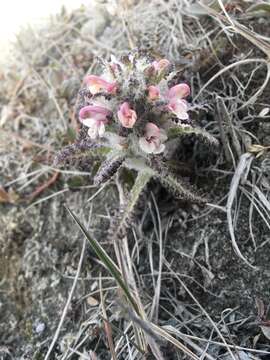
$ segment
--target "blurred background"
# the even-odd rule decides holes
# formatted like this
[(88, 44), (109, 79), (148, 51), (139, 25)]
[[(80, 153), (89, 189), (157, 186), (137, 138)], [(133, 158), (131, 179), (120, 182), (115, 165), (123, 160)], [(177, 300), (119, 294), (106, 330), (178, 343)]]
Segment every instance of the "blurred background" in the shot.
[(22, 28), (29, 26), (40, 26), (50, 15), (55, 14), (60, 11), (61, 7), (65, 6), (68, 11), (80, 7), (80, 5), (87, 5), (94, 4), (96, 0), (48, 0), (44, 1), (26, 0), (22, 1), (14, 0), (10, 0), (3, 3), (1, 7), (0, 18), (0, 46), (1, 50), (0, 55), (0, 62), (4, 59), (8, 53), (10, 48), (10, 43), (14, 41), (16, 37), (16, 33)]

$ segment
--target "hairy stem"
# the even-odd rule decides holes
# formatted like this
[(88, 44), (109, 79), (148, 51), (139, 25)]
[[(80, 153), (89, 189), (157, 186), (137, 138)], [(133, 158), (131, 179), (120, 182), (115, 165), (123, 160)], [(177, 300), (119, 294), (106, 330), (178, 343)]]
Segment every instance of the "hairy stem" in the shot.
[(154, 174), (150, 171), (142, 171), (138, 173), (137, 177), (133, 186), (126, 204), (120, 209), (119, 213), (116, 218), (116, 224), (113, 224), (112, 235), (112, 239), (116, 239), (119, 234), (124, 230), (127, 224), (127, 222), (130, 218), (134, 210), (140, 196), (145, 187), (150, 180)]

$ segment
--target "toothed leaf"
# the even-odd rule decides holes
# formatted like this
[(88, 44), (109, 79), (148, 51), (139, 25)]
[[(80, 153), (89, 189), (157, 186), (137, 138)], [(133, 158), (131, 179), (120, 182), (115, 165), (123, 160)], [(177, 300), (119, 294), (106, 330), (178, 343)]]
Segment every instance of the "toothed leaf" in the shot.
[(155, 174), (155, 178), (172, 194), (175, 198), (192, 202), (201, 204), (205, 204), (206, 200), (195, 193), (186, 188), (180, 181), (180, 180), (176, 179), (171, 175), (169, 175), (163, 176), (156, 172)]
[(100, 144), (93, 142), (89, 139), (85, 139), (65, 147), (60, 151), (56, 154), (54, 162), (56, 166), (57, 165), (61, 163), (65, 163), (68, 159), (82, 156), (83, 155), (91, 150), (91, 155), (93, 150), (101, 149), (102, 148), (102, 144)]
[(194, 134), (204, 142), (207, 143), (212, 146), (217, 147), (219, 146), (219, 143), (217, 139), (205, 130), (199, 128), (187, 127), (182, 127), (178, 126), (180, 127), (174, 127), (169, 129), (168, 132), (168, 139), (172, 139), (183, 136), (187, 134)]

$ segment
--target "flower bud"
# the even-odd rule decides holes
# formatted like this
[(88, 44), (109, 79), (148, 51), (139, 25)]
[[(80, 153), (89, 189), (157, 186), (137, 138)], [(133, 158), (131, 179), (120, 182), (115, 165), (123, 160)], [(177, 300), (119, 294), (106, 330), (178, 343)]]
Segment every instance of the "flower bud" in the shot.
[(181, 99), (182, 99), (186, 97), (190, 94), (190, 88), (187, 84), (183, 83), (176, 85), (169, 89), (167, 93), (167, 98), (172, 99), (176, 99), (174, 98)]
[(87, 85), (90, 91), (93, 95), (102, 91), (105, 91), (112, 94), (115, 94), (117, 90), (117, 84), (114, 82), (112, 83), (105, 80), (98, 76), (92, 75), (90, 75), (85, 78), (85, 82)]
[(152, 85), (148, 87), (148, 99), (151, 100), (157, 100), (160, 96), (160, 91), (158, 87)]

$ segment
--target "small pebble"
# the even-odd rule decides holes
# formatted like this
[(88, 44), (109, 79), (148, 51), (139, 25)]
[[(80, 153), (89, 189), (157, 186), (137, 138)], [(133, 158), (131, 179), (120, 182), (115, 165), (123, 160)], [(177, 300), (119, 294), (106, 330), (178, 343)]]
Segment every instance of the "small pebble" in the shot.
[(45, 327), (45, 323), (39, 322), (35, 327), (35, 332), (38, 334), (40, 334), (44, 332), (46, 325)]
[(88, 305), (92, 307), (97, 306), (99, 303), (94, 297), (90, 296), (86, 298), (88, 299), (86, 300)]

